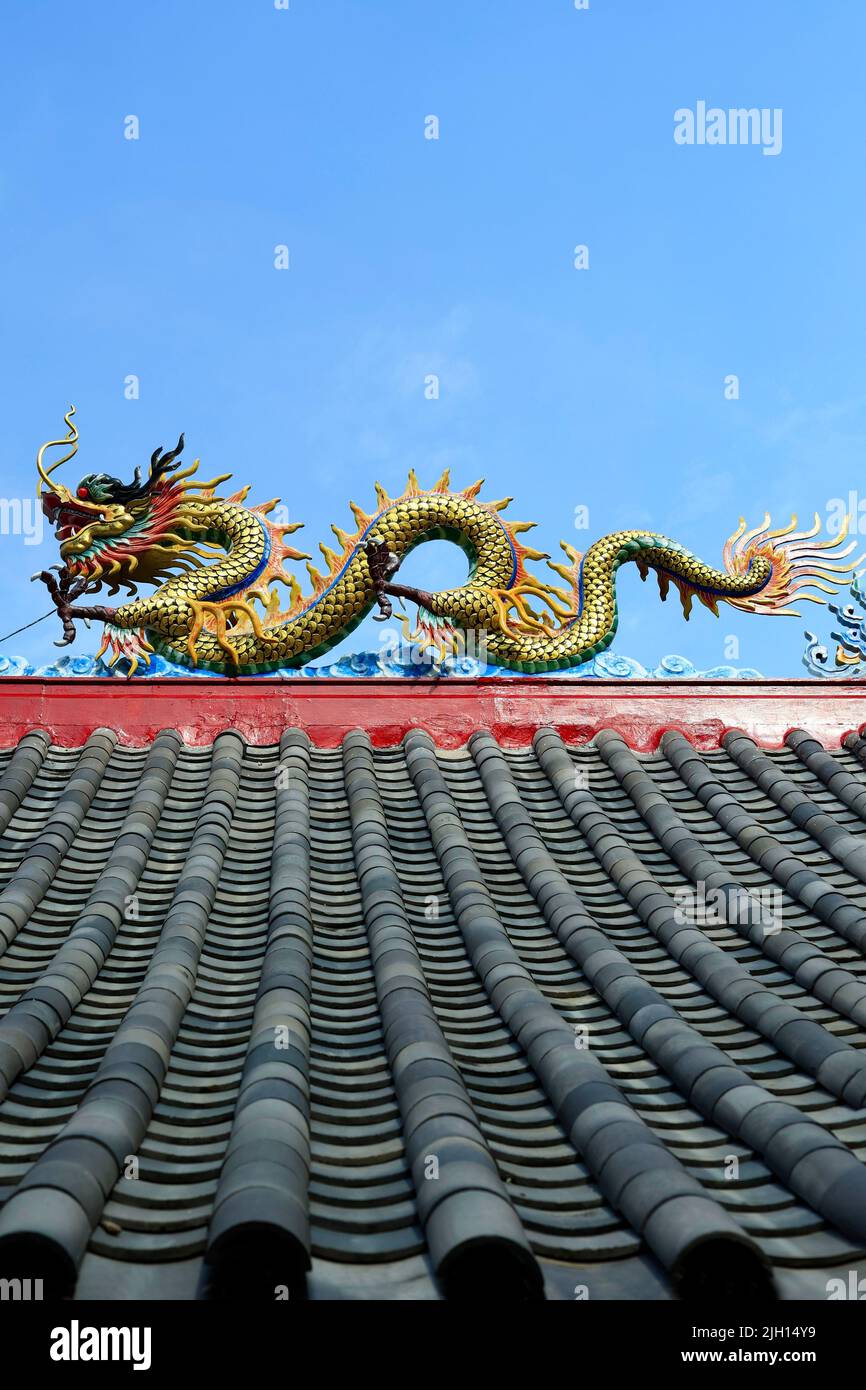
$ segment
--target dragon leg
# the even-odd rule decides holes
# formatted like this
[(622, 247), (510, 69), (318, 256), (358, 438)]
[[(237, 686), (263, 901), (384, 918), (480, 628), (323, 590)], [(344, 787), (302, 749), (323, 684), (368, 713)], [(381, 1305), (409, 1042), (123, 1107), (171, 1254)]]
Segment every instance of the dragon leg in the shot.
[(130, 662), (127, 677), (133, 676), (141, 664), (148, 666), (154, 649), (143, 631), (128, 630), (107, 622), (103, 631), (102, 643), (95, 656), (97, 661), (110, 649), (111, 656), (107, 664), (111, 669), (122, 660)]
[(248, 602), (238, 599), (228, 599), (220, 601), (201, 600), (189, 598), (188, 602), (192, 617), (192, 624), (187, 639), (187, 648), (192, 664), (196, 666), (198, 658), (197, 647), (198, 639), (204, 627), (206, 617), (210, 616), (214, 621), (215, 627), (214, 636), (221, 650), (225, 652), (234, 668), (240, 665), (239, 653), (228, 639), (228, 620), (231, 615), (241, 613), (247, 618), (257, 638), (262, 638), (264, 634), (259, 616)]
[(433, 595), (427, 591), (404, 585), (389, 583), (398, 568), (400, 561), (399, 557), (389, 549), (388, 543), (376, 534), (366, 544), (365, 549), (370, 575), (373, 582), (376, 602), (380, 612), (375, 616), (374, 621), (384, 621), (392, 617), (393, 609), (389, 601), (390, 597), (405, 598), (423, 608), (430, 608), (434, 601)]
[(63, 627), (63, 639), (54, 643), (57, 647), (71, 644), (75, 639), (76, 633), (73, 619), (79, 618), (89, 623), (90, 619), (110, 623), (118, 610), (104, 605), (84, 606), (74, 606), (74, 600), (84, 594), (90, 587), (89, 581), (80, 579), (73, 581), (73, 576), (64, 568), (58, 568), (59, 579), (49, 570), (44, 570), (31, 576), (31, 580), (40, 579), (46, 586), (50, 596), (54, 602)]
[[(553, 596), (552, 587), (534, 580), (525, 580), (511, 588), (495, 588), (490, 591), (496, 603), (501, 632), (517, 636), (529, 633), (540, 633), (550, 639), (556, 638), (556, 630), (550, 620), (536, 612), (527, 601), (534, 598), (548, 608), (553, 617), (563, 621), (571, 616), (570, 610)], [(510, 617), (512, 609), (517, 617), (517, 624), (513, 623)]]

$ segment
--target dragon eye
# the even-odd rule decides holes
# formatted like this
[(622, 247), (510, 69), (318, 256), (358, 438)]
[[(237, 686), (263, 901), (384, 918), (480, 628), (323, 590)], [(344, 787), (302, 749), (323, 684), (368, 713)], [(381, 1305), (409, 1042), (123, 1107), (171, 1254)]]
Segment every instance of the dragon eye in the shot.
[(79, 486), (77, 490), (77, 497), (82, 500), (87, 500), (90, 495), (89, 489), (85, 486)]

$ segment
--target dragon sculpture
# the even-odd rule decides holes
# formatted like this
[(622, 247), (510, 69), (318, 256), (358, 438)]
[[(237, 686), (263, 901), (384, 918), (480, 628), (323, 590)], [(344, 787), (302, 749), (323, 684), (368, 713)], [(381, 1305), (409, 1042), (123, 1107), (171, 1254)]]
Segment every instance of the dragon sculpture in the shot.
[[(583, 555), (562, 541), (566, 564), (548, 562), (563, 585), (539, 579), (526, 564), (550, 558), (519, 540), (533, 523), (508, 522), (502, 514), (509, 501), (479, 501), (480, 481), (462, 491), (451, 491), (447, 471), (429, 491), (421, 488), (412, 472), (403, 495), (393, 500), (376, 484), (377, 504), (371, 515), (351, 503), (357, 528), (352, 535), (333, 527), (340, 550), (320, 546), (328, 572), (307, 565), (313, 592), (305, 596), (285, 562), (311, 558), (285, 542), (300, 525), (271, 519), (278, 500), (255, 506), (246, 504), (248, 487), (221, 497), (217, 490), (231, 475), (196, 482), (197, 461), (181, 469), (182, 438), (171, 452), (154, 451), (146, 481), (137, 468), (130, 484), (104, 473), (86, 475), (73, 492), (53, 476), (78, 450), (78, 433), (69, 408), (65, 438), (46, 442), (38, 452), (39, 492), (44, 513), (55, 529), (63, 564), (35, 575), (46, 583), (63, 626), (62, 647), (75, 638), (75, 619), (106, 624), (99, 655), (109, 652), (110, 665), (126, 659), (130, 675), (156, 651), (176, 663), (233, 675), (300, 667), (340, 642), (376, 606), (380, 620), (392, 616), (392, 598), (415, 602), (420, 612), (414, 639), (451, 651), (469, 634), (482, 634), (488, 662), (533, 674), (578, 666), (610, 646), (617, 628), (616, 571), (633, 561), (644, 579), (654, 569), (663, 599), (673, 583), (688, 617), (694, 597), (717, 615), (719, 600), (746, 612), (791, 613), (794, 598), (823, 602), (856, 566), (842, 563), (854, 545), (839, 549), (845, 535), (818, 542), (818, 518), (812, 530), (770, 529), (769, 518), (749, 532), (743, 522), (724, 550), (724, 569), (713, 568), (665, 536), (642, 530), (620, 530), (596, 540)], [(456, 542), (469, 555), (470, 571), (465, 584), (433, 593), (392, 582), (402, 560), (415, 546), (441, 536)], [(104, 585), (115, 595), (122, 585), (133, 596), (141, 583), (156, 590), (113, 607), (78, 603)], [(46, 450), (67, 446), (64, 456), (46, 467)], [(287, 608), (282, 610), (277, 580), (289, 589)]]

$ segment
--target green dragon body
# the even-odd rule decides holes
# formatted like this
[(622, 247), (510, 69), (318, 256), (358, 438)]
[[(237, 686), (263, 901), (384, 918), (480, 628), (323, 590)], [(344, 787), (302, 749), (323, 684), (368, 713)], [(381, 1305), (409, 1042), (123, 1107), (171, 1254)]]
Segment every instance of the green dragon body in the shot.
[[(56, 528), (63, 563), (58, 576), (43, 571), (64, 626), (63, 644), (75, 638), (74, 618), (101, 619), (106, 625), (101, 652), (110, 651), (112, 664), (126, 658), (132, 671), (155, 649), (174, 662), (233, 675), (298, 667), (331, 649), (377, 607), (381, 617), (391, 616), (391, 598), (416, 600), (421, 614), (415, 638), (445, 649), (473, 637), (490, 663), (530, 673), (577, 667), (610, 645), (617, 628), (616, 572), (623, 563), (634, 561), (643, 577), (653, 568), (664, 598), (671, 583), (678, 589), (687, 618), (694, 597), (716, 614), (719, 601), (751, 612), (789, 612), (795, 596), (821, 601), (855, 566), (828, 561), (828, 549), (841, 561), (853, 547), (838, 551), (845, 532), (831, 541), (816, 541), (818, 519), (808, 532), (769, 529), (769, 519), (749, 533), (743, 523), (724, 549), (724, 570), (710, 567), (673, 540), (644, 530), (623, 530), (601, 537), (583, 556), (563, 541), (567, 564), (549, 564), (564, 584), (554, 585), (530, 573), (527, 563), (549, 558), (519, 540), (531, 524), (508, 522), (502, 514), (508, 502), (479, 501), (480, 482), (460, 492), (451, 491), (447, 473), (428, 491), (411, 475), (403, 495), (391, 500), (377, 483), (377, 507), (369, 515), (351, 503), (357, 529), (351, 535), (333, 527), (341, 550), (320, 546), (328, 569), (322, 573), (307, 564), (313, 591), (305, 596), (285, 562), (309, 558), (284, 539), (299, 526), (275, 520), (276, 500), (257, 506), (246, 505), (247, 488), (224, 498), (216, 490), (229, 474), (206, 482), (192, 480), (198, 464), (178, 473), (183, 437), (174, 451), (153, 454), (148, 480), (125, 484), (106, 474), (87, 475), (73, 493), (51, 476), (76, 450), (78, 436), (69, 411), (67, 437), (44, 445), (37, 460), (43, 509)], [(430, 593), (391, 582), (402, 560), (416, 545), (442, 536), (459, 544), (469, 556), (470, 572), (464, 585)], [(117, 608), (78, 606), (74, 601), (102, 586), (135, 594), (140, 583), (157, 585), (150, 595), (134, 597)], [(65, 443), (73, 448), (47, 470), (43, 465), (45, 450)], [(282, 609), (276, 582), (289, 588), (288, 605)]]

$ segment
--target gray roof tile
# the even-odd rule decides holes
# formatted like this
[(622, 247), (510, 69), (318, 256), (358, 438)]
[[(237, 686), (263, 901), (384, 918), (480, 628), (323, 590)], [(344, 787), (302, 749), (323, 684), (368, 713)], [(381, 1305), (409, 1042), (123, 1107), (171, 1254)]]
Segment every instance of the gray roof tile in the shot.
[[(325, 1289), (341, 1266), (354, 1287), (398, 1287), (396, 1271), (412, 1268), (426, 1295), (537, 1297), (565, 1263), (634, 1292), (648, 1268), (682, 1294), (768, 1293), (768, 1267), (834, 1261), (853, 1267), (866, 1249), (866, 885), (866, 745), (855, 737), (834, 753), (798, 730), (774, 753), (733, 732), (718, 752), (703, 755), (672, 731), (653, 755), (638, 755), (609, 730), (578, 752), (543, 730), (531, 750), (506, 753), (485, 733), (459, 753), (439, 753), (425, 734), (410, 733), (401, 748), (374, 749), (360, 731), (329, 751), (288, 729), (279, 748), (252, 748), (228, 731), (209, 749), (186, 749), (171, 731), (135, 751), (102, 729), (80, 750), (58, 750), (34, 732), (0, 764), (0, 1150), (0, 1276), (37, 1257), (53, 1289), (86, 1291), (107, 1264), (130, 1297), (156, 1263), (198, 1262), (198, 1292), (219, 1296)], [(682, 903), (713, 892), (714, 917), (681, 917)]]

